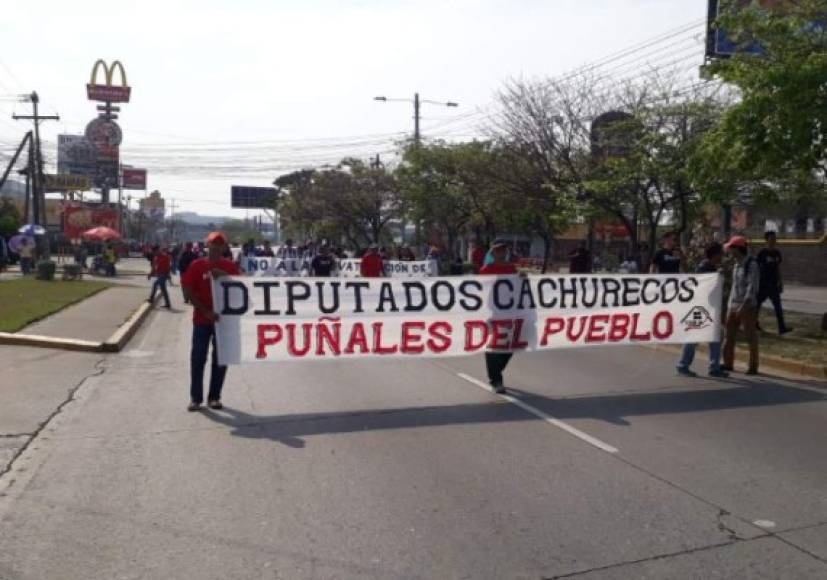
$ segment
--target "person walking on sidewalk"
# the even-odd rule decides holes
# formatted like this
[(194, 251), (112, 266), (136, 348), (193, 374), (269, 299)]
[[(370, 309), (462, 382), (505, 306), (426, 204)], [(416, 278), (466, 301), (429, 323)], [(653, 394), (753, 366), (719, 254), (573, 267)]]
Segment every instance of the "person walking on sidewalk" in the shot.
[(747, 237), (739, 236), (733, 236), (724, 248), (734, 256), (736, 263), (733, 272), (733, 277), (726, 322), (726, 333), (723, 352), (724, 362), (722, 369), (729, 371), (733, 371), (735, 347), (738, 332), (741, 327), (746, 335), (749, 346), (749, 360), (747, 374), (754, 375), (758, 373), (759, 359), (759, 349), (757, 329), (757, 301), (760, 278), (758, 262), (749, 253)]
[[(697, 273), (717, 273), (723, 258), (723, 246), (719, 243), (715, 242), (708, 246), (705, 252), (706, 258), (699, 265), (696, 270)], [(691, 366), (693, 362), (697, 345), (693, 343), (688, 343), (684, 345), (682, 355), (677, 364), (677, 371), (679, 375), (690, 377), (696, 377), (696, 373), (691, 370)], [(709, 376), (719, 378), (724, 378), (728, 377), (728, 373), (721, 369), (720, 363), (721, 349), (721, 342), (711, 342), (709, 345), (709, 363), (708, 372)]]
[(182, 284), (186, 297), (193, 306), (193, 328), (190, 361), (191, 378), (189, 411), (198, 411), (203, 403), (203, 380), (207, 357), (212, 342), (211, 372), (207, 406), (214, 409), (222, 409), (221, 395), (227, 367), (218, 364), (215, 337), (215, 324), (219, 319), (219, 315), (213, 311), (211, 282), (213, 278), (240, 274), (238, 266), (234, 261), (223, 257), (228, 242), (225, 234), (221, 232), (211, 232), (207, 238), (208, 254), (206, 258), (199, 258), (192, 263), (182, 277)]
[(764, 301), (769, 299), (773, 306), (777, 321), (779, 336), (791, 332), (792, 328), (786, 326), (781, 301), (781, 295), (783, 291), (783, 285), (780, 268), (782, 261), (782, 255), (776, 247), (777, 234), (773, 231), (765, 232), (766, 247), (759, 251), (756, 257), (760, 271), (760, 280), (757, 306), (759, 314)]
[[(505, 393), (506, 389), (503, 382), (503, 373), (513, 354), (512, 352), (505, 352), (485, 351), (485, 358), (489, 382), (495, 393)], [(508, 245), (503, 242), (496, 242), (492, 245), (491, 252), (494, 262), (484, 265), (480, 270), (480, 275), (514, 275), (518, 273), (514, 263), (508, 260)]]
[(152, 269), (147, 278), (155, 277), (150, 296), (148, 302), (153, 303), (157, 292), (159, 288), (165, 302), (165, 308), (171, 308), (170, 300), (166, 285), (169, 279), (171, 272), (172, 258), (166, 248), (161, 248), (155, 247), (155, 256), (152, 262)]

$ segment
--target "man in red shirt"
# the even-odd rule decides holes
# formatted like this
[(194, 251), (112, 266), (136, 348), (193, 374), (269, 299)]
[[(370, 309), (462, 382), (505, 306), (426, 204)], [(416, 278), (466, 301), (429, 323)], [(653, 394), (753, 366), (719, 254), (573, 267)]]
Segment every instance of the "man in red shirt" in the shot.
[[(506, 367), (513, 354), (510, 352), (499, 352), (487, 351), (485, 354), (486, 364), (489, 381), (495, 393), (503, 393), (507, 390), (504, 386), (502, 373)], [(508, 247), (505, 243), (495, 242), (492, 246), (491, 250), (494, 261), (482, 267), (479, 273), (483, 275), (514, 275), (518, 273), (515, 265), (507, 260), (507, 255)]]
[(227, 244), (227, 236), (221, 232), (211, 232), (207, 238), (208, 256), (192, 262), (182, 277), (182, 286), (186, 297), (193, 306), (193, 327), (191, 357), (191, 382), (189, 411), (199, 410), (203, 401), (203, 376), (210, 344), (212, 342), (211, 370), (209, 391), (207, 401), (211, 409), (222, 409), (221, 394), (227, 367), (218, 365), (215, 338), (215, 324), (220, 316), (213, 311), (212, 290), (212, 278), (240, 274), (237, 264), (230, 259), (223, 257)]
[(165, 308), (171, 308), (170, 299), (167, 290), (166, 285), (169, 280), (170, 276), (172, 261), (171, 257), (166, 247), (160, 248), (156, 245), (153, 249), (154, 255), (151, 267), (151, 271), (147, 278), (155, 277), (150, 296), (148, 301), (153, 304), (157, 291), (160, 290), (165, 302)]
[(378, 252), (378, 246), (375, 244), (371, 244), (366, 253), (362, 258), (360, 264), (360, 273), (362, 277), (381, 277), (385, 275), (383, 261)]
[(480, 273), (482, 266), (483, 268), (486, 252), (481, 241), (475, 241), (473, 249), (471, 253), (471, 262), (473, 265), (476, 273)]

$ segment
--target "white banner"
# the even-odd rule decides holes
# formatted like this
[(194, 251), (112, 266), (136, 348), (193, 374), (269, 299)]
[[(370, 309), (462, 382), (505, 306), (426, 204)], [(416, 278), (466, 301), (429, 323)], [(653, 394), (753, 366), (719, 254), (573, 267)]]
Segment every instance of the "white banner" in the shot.
[(634, 276), (623, 275), (473, 276), (411, 280), (392, 279), (278, 278), (225, 277), (213, 282), (214, 306), (220, 318), (217, 328), (218, 354), (222, 365), (273, 361), (455, 356), (491, 351), (529, 351), (611, 344), (712, 342), (720, 340), (722, 283), (718, 274)]
[[(408, 261), (386, 260), (383, 263), (386, 276), (394, 278), (429, 277), (438, 275), (438, 265), (436, 260)], [(360, 269), (361, 259), (340, 259), (338, 262), (338, 275), (345, 278), (360, 277)]]

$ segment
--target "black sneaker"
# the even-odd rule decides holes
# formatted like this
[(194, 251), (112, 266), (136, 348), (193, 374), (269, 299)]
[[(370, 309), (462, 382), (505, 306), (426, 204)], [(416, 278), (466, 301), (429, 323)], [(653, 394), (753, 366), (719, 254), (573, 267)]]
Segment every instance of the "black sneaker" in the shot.
[(201, 403), (199, 402), (195, 402), (193, 401), (188, 405), (187, 410), (191, 412), (198, 411), (201, 409)]
[(697, 377), (697, 373), (696, 373), (688, 368), (679, 367), (676, 369), (678, 375), (686, 377), (693, 378)]
[(730, 366), (724, 365), (719, 366), (720, 370), (727, 372), (734, 372), (734, 368)]
[(783, 329), (779, 330), (779, 335), (783, 335), (791, 332), (795, 329), (791, 327), (786, 327)]
[(208, 401), (208, 407), (211, 409), (222, 409), (223, 405), (220, 400), (211, 400), (213, 401)]
[(718, 369), (709, 371), (708, 376), (716, 378), (727, 378), (729, 377), (729, 373), (725, 370), (722, 368)]
[(503, 384), (502, 381), (492, 381), (490, 382), (493, 392), (498, 394), (502, 394), (506, 392), (506, 389)]
[(745, 374), (748, 375), (755, 376), (753, 375), (758, 375), (759, 373), (757, 369), (748, 369)]

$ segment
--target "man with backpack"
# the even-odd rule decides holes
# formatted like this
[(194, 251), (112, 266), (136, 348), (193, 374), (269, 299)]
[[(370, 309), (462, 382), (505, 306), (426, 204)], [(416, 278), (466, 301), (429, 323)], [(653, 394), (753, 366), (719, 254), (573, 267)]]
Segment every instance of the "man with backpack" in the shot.
[(724, 364), (721, 368), (726, 371), (733, 371), (736, 339), (739, 329), (743, 329), (749, 345), (749, 361), (747, 374), (754, 375), (758, 373), (759, 349), (757, 327), (758, 305), (758, 295), (760, 280), (759, 265), (755, 258), (750, 255), (747, 238), (743, 236), (733, 236), (724, 248), (733, 255), (736, 262), (733, 271), (733, 276), (726, 322), (726, 333), (723, 352)]

